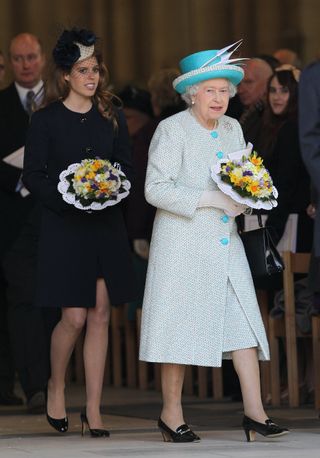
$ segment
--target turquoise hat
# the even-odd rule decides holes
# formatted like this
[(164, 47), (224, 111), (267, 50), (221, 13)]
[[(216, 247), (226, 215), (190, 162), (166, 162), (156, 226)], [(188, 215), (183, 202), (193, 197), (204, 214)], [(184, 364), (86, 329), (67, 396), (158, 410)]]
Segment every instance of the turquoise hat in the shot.
[(230, 59), (230, 57), (235, 50), (238, 49), (242, 42), (240, 39), (239, 41), (220, 50), (211, 50), (201, 51), (190, 55), (182, 59), (179, 64), (182, 74), (173, 81), (173, 87), (178, 93), (183, 94), (186, 90), (187, 86), (193, 85), (203, 81), (215, 78), (225, 78), (235, 85), (238, 85), (243, 78), (244, 72), (240, 66), (246, 58), (242, 58)]

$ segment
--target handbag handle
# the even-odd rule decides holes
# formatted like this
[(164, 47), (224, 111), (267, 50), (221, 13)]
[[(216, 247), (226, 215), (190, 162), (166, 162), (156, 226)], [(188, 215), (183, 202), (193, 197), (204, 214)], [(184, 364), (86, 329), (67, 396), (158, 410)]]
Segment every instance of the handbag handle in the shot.
[[(238, 230), (239, 234), (242, 234), (244, 231), (244, 217), (238, 219)], [(260, 228), (266, 227), (263, 225), (262, 218), (262, 217), (260, 213), (256, 213), (257, 218), (258, 220), (258, 224)]]

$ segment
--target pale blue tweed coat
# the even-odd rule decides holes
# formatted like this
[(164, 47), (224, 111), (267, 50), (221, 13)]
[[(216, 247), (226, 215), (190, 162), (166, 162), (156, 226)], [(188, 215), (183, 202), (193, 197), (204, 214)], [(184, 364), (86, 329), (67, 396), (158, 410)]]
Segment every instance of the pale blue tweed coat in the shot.
[(236, 120), (226, 116), (220, 118), (217, 130), (212, 132), (202, 127), (192, 115), (190, 111), (186, 110), (162, 121), (157, 128), (150, 146), (145, 191), (148, 202), (158, 208), (154, 224), (142, 314), (142, 324), (140, 350), (140, 359), (145, 361), (175, 363), (219, 367), (223, 358), (229, 358), (232, 350), (254, 347), (258, 347), (259, 359), (269, 359), (268, 344), (256, 297), (251, 275), (241, 240), (238, 235), (234, 218), (227, 217), (223, 211), (215, 208), (196, 208), (203, 190), (217, 189), (210, 175), (210, 166), (228, 153), (244, 148), (245, 143), (240, 125)]

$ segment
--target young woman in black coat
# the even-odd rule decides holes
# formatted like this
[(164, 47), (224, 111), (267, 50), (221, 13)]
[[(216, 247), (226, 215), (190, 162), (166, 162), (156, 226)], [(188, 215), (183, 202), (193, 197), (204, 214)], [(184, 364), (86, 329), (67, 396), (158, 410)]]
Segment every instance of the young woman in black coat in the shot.
[(268, 213), (267, 225), (271, 227), (274, 241), (278, 243), (284, 233), (285, 226), (290, 213), (298, 214), (297, 247), (297, 251), (310, 251), (312, 242), (312, 222), (305, 212), (310, 202), (310, 178), (304, 165), (300, 151), (298, 125), (298, 84), (300, 71), (294, 67), (287, 65), (282, 65), (276, 69), (274, 73), (269, 79), (267, 89), (268, 94), (266, 107), (264, 112), (259, 139), (255, 142), (254, 147), (264, 159), (265, 166), (269, 170), (279, 194), (278, 201), (278, 206)]
[(81, 417), (83, 426), (88, 424), (92, 436), (108, 436), (109, 432), (104, 429), (100, 413), (100, 405), (108, 339), (108, 326), (111, 306), (123, 303), (134, 298), (134, 281), (129, 247), (121, 209), (119, 205), (110, 206), (102, 210), (89, 212), (77, 209), (64, 201), (57, 189), (60, 173), (73, 163), (78, 163), (84, 159), (97, 157), (119, 163), (123, 172), (130, 178), (131, 163), (128, 134), (124, 114), (112, 105), (112, 95), (106, 90), (107, 80), (107, 71), (95, 49), (96, 37), (90, 31), (73, 29), (62, 33), (53, 52), (55, 67), (47, 86), (46, 95), (46, 106), (33, 115), (26, 146), (23, 180), (26, 187), (42, 204), (42, 216), (39, 245), (37, 287), (35, 302), (41, 307), (62, 307), (62, 318), (53, 331), (51, 343), (51, 377), (48, 382), (47, 417), (50, 424), (60, 432), (66, 432), (68, 428), (64, 394), (66, 369), (77, 338), (85, 325), (84, 356), (87, 401), (86, 408)]

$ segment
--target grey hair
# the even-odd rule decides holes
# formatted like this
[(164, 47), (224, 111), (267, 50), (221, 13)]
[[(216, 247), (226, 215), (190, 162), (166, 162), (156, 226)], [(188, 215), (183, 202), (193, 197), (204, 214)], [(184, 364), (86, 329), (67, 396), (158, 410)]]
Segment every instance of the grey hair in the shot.
[[(191, 85), (186, 87), (186, 91), (182, 94), (181, 93), (181, 97), (186, 103), (189, 107), (192, 105), (192, 97), (198, 92), (199, 88), (199, 84), (194, 84), (196, 85)], [(235, 85), (228, 80), (229, 97), (231, 98), (235, 96), (237, 92), (237, 89)]]

